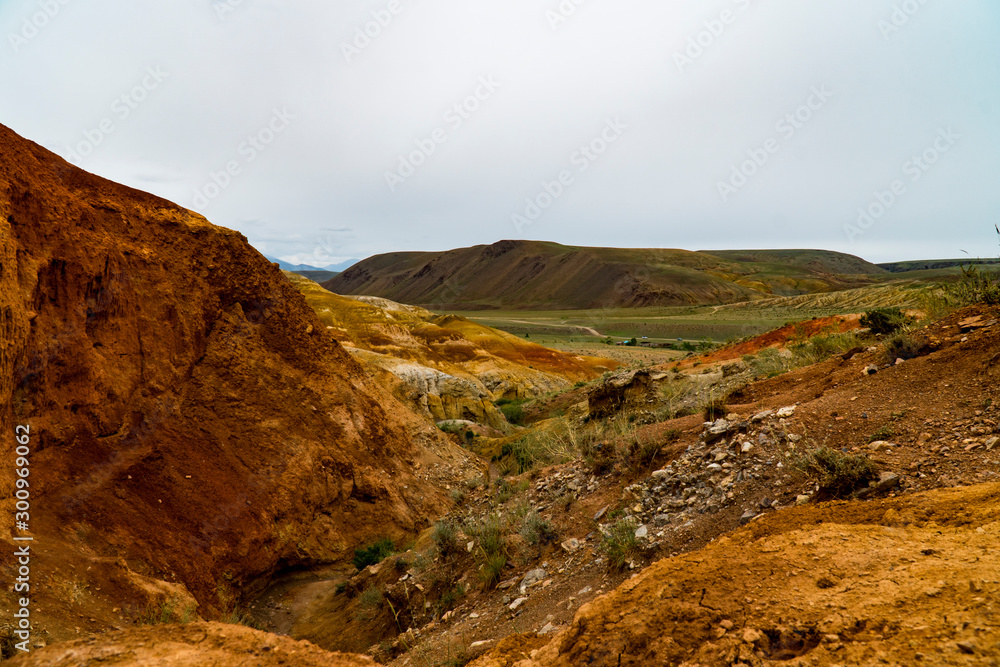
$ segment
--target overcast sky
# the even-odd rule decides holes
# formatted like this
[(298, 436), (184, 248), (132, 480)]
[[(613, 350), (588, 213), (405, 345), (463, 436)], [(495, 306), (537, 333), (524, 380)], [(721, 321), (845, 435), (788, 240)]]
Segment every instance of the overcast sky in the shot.
[(0, 122), (96, 174), (166, 197), (244, 234), (263, 253), (318, 266), (395, 250), (443, 250), (515, 237), (578, 245), (701, 249), (807, 247), (846, 251), (874, 261), (1000, 254), (993, 225), (1000, 221), (1000, 7), (996, 0), (479, 0), (380, 0), (365, 2), (282, 0), (0, 0)]

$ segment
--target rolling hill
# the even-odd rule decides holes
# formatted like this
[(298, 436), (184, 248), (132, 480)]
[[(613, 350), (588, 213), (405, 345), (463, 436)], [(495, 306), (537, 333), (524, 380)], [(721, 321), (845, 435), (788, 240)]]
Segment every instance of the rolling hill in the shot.
[(959, 272), (960, 267), (980, 266), (988, 270), (995, 270), (996, 265), (1000, 265), (1000, 259), (967, 259), (917, 260), (886, 263), (877, 265), (890, 272), (895, 273), (949, 269)]
[(362, 261), (322, 285), (337, 294), (376, 296), (432, 308), (465, 310), (511, 308), (554, 310), (683, 305), (745, 301), (772, 295), (792, 295), (833, 290), (872, 283), (889, 274), (883, 269), (854, 256), (827, 251), (799, 250), (697, 252), (677, 249), (626, 249), (565, 246), (551, 242), (507, 241), (441, 252), (404, 252), (381, 254)]

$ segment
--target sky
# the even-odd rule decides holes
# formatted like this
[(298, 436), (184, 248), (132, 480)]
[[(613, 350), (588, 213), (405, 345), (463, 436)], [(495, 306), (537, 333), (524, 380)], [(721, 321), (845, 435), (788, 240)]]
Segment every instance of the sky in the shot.
[(315, 267), (400, 250), (443, 250), (510, 239), (537, 239), (573, 245), (701, 249), (818, 248), (848, 252), (872, 261), (1000, 255), (995, 225), (1000, 221), (1000, 7), (996, 0), (515, 0), (378, 0), (371, 2), (281, 0), (0, 0), (0, 122), (91, 172), (160, 195), (241, 233), (263, 253)]

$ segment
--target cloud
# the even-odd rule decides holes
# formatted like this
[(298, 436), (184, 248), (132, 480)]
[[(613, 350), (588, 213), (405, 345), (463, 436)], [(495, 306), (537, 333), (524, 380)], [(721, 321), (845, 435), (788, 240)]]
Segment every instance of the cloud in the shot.
[[(960, 247), (985, 256), (996, 253), (993, 229), (1000, 203), (995, 181), (1000, 172), (999, 8), (983, 3), (929, 3), (847, 0), (834, 4), (747, 0), (712, 1), (589, 0), (570, 12), (556, 0), (495, 3), (372, 1), (366, 3), (245, 0), (160, 2), (111, 0), (11, 0), (0, 5), (2, 123), (65, 156), (93, 144), (76, 162), (89, 170), (187, 205), (287, 257), (346, 258), (404, 249), (442, 249), (524, 235), (572, 244), (688, 247), (819, 247), (849, 251), (873, 260), (955, 255)], [(947, 126), (964, 138), (862, 236), (849, 237), (844, 228)], [(530, 227), (517, 228), (510, 218), (524, 209), (615, 116), (630, 126)], [(718, 189), (771, 138), (780, 142), (777, 148), (725, 202)], [(789, 136), (777, 124), (800, 109), (821, 85), (834, 94)], [(392, 191), (385, 177), (429, 143), (409, 176)], [(36, 14), (54, 1), (60, 10), (43, 21)], [(499, 84), (486, 96), (483, 79)]]

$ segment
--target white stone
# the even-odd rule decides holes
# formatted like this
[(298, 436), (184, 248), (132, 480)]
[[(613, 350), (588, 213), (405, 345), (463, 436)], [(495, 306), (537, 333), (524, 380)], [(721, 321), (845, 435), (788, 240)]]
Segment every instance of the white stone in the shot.
[(572, 554), (576, 552), (581, 548), (581, 544), (579, 540), (575, 538), (571, 538), (562, 542), (561, 546), (565, 552)]
[(529, 588), (543, 581), (547, 577), (547, 572), (541, 568), (537, 568), (526, 573), (520, 583), (519, 590), (523, 596)]
[(513, 601), (508, 607), (511, 611), (515, 611), (528, 601), (528, 597), (520, 597)]
[(795, 414), (796, 406), (789, 406), (781, 408), (777, 411), (776, 416), (779, 418), (786, 418), (791, 417)]

